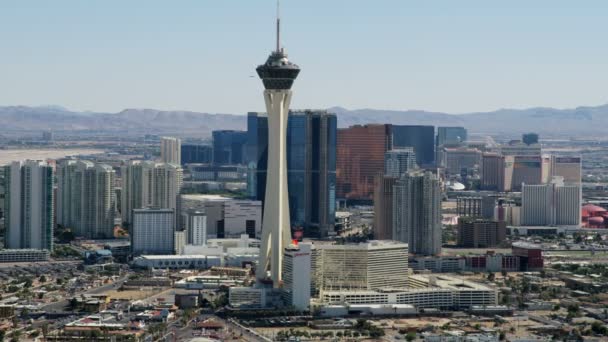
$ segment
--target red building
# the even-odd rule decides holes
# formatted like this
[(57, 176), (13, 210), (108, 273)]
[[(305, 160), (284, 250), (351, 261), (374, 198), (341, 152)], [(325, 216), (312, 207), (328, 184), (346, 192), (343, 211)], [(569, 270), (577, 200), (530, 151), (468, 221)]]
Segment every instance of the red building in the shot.
[(520, 257), (514, 255), (504, 254), (496, 254), (492, 251), (488, 251), (485, 255), (467, 255), (465, 258), (465, 262), (466, 270), (476, 272), (495, 272), (504, 271), (509, 272), (520, 271)]
[(515, 256), (520, 257), (520, 267), (522, 271), (535, 271), (543, 269), (544, 265), (544, 261), (541, 246), (529, 243), (521, 242), (515, 242), (512, 246), (512, 254)]
[(338, 130), (337, 137), (337, 158), (336, 162), (337, 192), (337, 197), (349, 200), (360, 200), (371, 201), (373, 197), (375, 181), (374, 180), (376, 176), (383, 173), (384, 165), (384, 153), (392, 148), (391, 137), (391, 125), (374, 124), (376, 125), (358, 125)]

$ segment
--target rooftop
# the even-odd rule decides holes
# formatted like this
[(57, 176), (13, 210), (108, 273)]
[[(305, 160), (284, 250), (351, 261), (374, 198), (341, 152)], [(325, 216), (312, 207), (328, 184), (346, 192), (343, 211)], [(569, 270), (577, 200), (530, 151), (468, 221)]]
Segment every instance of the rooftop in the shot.
[(517, 241), (519, 242), (514, 242), (512, 245), (513, 247), (529, 249), (542, 249), (542, 246), (528, 242)]
[(151, 260), (185, 260), (183, 259), (193, 260), (209, 258), (221, 258), (220, 256), (214, 255), (144, 255), (137, 257), (142, 259)]
[(371, 240), (366, 242), (347, 244), (340, 245), (336, 244), (317, 244), (315, 243), (313, 248), (318, 249), (332, 250), (349, 249), (364, 249), (368, 250), (372, 249), (395, 248), (408, 248), (408, 244), (396, 241), (390, 240)]

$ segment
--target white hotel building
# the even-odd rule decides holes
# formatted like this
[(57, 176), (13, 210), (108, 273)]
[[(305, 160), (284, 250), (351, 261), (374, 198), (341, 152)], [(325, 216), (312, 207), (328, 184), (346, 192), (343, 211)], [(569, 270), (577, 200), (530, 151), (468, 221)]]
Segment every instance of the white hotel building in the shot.
[(526, 226), (580, 226), (581, 218), (580, 210), (581, 206), (581, 188), (577, 185), (565, 185), (562, 177), (553, 177), (551, 184), (533, 185), (523, 184), (522, 191), (521, 225)]
[[(283, 299), (286, 305), (294, 305), (296, 300), (289, 292), (297, 284), (304, 287), (306, 279), (310, 279), (310, 290), (317, 297), (311, 301), (311, 306), (322, 310), (332, 307), (352, 307), (358, 305), (387, 305), (392, 307), (406, 305), (416, 310), (428, 308), (451, 310), (467, 309), (473, 306), (488, 306), (497, 304), (498, 294), (496, 289), (462, 279), (443, 275), (410, 275), (408, 268), (408, 244), (393, 241), (372, 241), (365, 243), (341, 245), (317, 244), (312, 245), (312, 256), (310, 273), (294, 267), (295, 263), (288, 258), (284, 261), (283, 278), (284, 282)], [(230, 304), (236, 308), (254, 308), (273, 307), (274, 293), (271, 288), (230, 288)], [(285, 255), (295, 253), (287, 249)], [(298, 280), (289, 278), (299, 276)], [(308, 245), (300, 244), (300, 248)]]
[(133, 221), (131, 235), (131, 246), (133, 255), (150, 254), (159, 254), (161, 255), (174, 254), (175, 243), (174, 242), (175, 237), (174, 220), (174, 209), (134, 209), (132, 213)]
[(383, 287), (407, 287), (408, 281), (408, 244), (394, 241), (375, 240), (366, 243), (341, 245), (315, 244), (313, 248), (312, 263), (312, 281), (313, 293), (318, 293), (321, 289), (330, 290), (338, 290), (361, 289), (371, 290)]
[(180, 165), (181, 163), (181, 141), (179, 138), (171, 137), (161, 137), (160, 144), (160, 148), (161, 158), (162, 162)]
[(309, 309), (311, 294), (311, 264), (312, 244), (308, 243), (295, 245), (291, 245), (286, 248), (283, 255), (283, 266), (282, 273), (283, 283), (282, 294), (284, 302), (299, 310), (303, 311)]

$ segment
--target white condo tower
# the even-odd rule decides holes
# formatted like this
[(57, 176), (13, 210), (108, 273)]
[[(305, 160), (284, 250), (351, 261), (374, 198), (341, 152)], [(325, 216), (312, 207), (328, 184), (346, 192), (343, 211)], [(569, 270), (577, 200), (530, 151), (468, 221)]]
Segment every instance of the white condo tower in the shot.
[(264, 281), (269, 280), (266, 272), (270, 271), (270, 279), (273, 283), (273, 287), (279, 287), (281, 283), (283, 250), (291, 243), (291, 235), (287, 178), (286, 140), (288, 113), (292, 94), (291, 87), (300, 70), (298, 66), (288, 61), (287, 56), (280, 44), (280, 19), (277, 12), (277, 23), (276, 50), (271, 53), (265, 64), (258, 66), (256, 70), (265, 87), (264, 96), (268, 117), (268, 149), (267, 176), (262, 231), (262, 238), (259, 263), (256, 274), (258, 279)]

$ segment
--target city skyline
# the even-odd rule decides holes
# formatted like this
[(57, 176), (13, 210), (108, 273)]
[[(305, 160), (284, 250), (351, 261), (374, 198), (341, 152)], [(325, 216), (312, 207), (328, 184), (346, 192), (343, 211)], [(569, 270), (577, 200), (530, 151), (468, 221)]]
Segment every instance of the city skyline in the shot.
[[(281, 10), (288, 24), (284, 31), (286, 46), (307, 71), (301, 75), (299, 96), (294, 99), (293, 108), (325, 108), (336, 106), (400, 110), (415, 109), (456, 113), (542, 106), (563, 108), (608, 103), (602, 91), (607, 85), (608, 70), (603, 67), (608, 51), (600, 42), (602, 38), (601, 17), (608, 7), (605, 3), (597, 1), (575, 6), (563, 1), (542, 1), (531, 5), (520, 0), (500, 7), (473, 0), (462, 4), (415, 4), (411, 2), (388, 1), (377, 7), (358, 0), (349, 4), (310, 2), (306, 5), (285, 1)], [(4, 44), (1, 50), (7, 69), (1, 85), (0, 103), (8, 105), (34, 105), (57, 104), (76, 110), (111, 112), (132, 107), (230, 113), (242, 113), (263, 108), (255, 96), (260, 88), (251, 70), (255, 57), (270, 51), (274, 45), (271, 38), (274, 1), (260, 2), (203, 3), (187, 2), (178, 6), (153, 2), (120, 3), (111, 1), (93, 7), (73, 1), (62, 1), (47, 5), (24, 3), (3, 5), (0, 16), (7, 29), (0, 32)], [(335, 93), (322, 92), (315, 84), (320, 80)], [(377, 63), (379, 52), (388, 57)], [(241, 101), (231, 101), (237, 93)]]
[[(8, 29), (0, 31), (0, 65), (7, 66), (0, 83), (0, 126), (0, 202), (0, 340), (21, 341), (296, 341), (427, 341), (606, 340), (608, 336), (608, 142), (603, 127), (608, 126), (608, 105), (561, 110), (540, 107), (453, 115), (439, 112), (496, 105), (548, 101), (557, 106), (603, 98), (605, 46), (589, 49), (600, 38), (603, 3), (587, 1), (585, 9), (562, 0), (492, 4), (476, 0), (453, 3), (398, 1), (303, 2), (187, 1), (168, 4), (157, 0), (86, 2), (63, 0), (41, 5), (26, 0), (10, 6), (0, 5), (0, 19)], [(133, 101), (150, 108), (108, 112), (72, 112), (56, 107), (1, 106), (5, 99), (36, 101), (51, 99), (67, 106), (126, 107)], [(390, 110), (397, 105), (426, 110)]]

